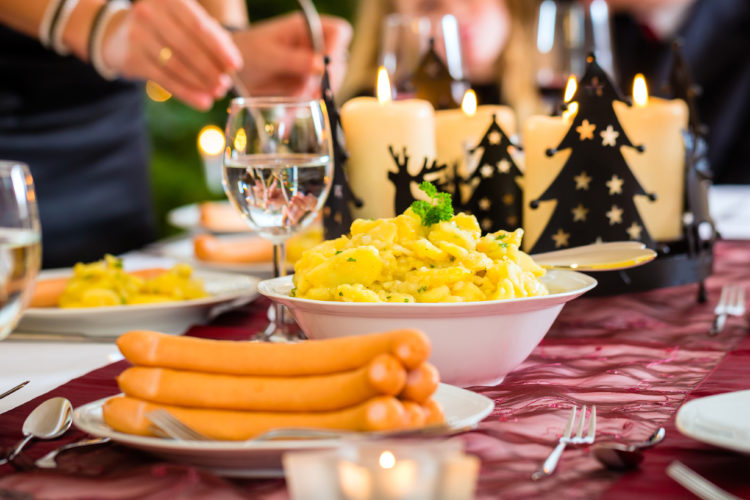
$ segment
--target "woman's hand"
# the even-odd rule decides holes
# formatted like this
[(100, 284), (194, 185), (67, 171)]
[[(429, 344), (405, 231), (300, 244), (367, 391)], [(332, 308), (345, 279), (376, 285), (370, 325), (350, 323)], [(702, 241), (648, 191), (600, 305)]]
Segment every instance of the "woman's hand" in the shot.
[(106, 29), (102, 42), (102, 59), (105, 65), (125, 78), (136, 79), (150, 79), (158, 83), (179, 99), (194, 107), (204, 110), (210, 108), (216, 98), (222, 97), (231, 86), (230, 74), (242, 67), (242, 56), (229, 35), (195, 0), (138, 0), (131, 8), (116, 15)]
[[(315, 95), (319, 94), (320, 78), (324, 69), (323, 58), (313, 51), (307, 27), (301, 14), (295, 13), (252, 24), (248, 29), (232, 33), (233, 37), (242, 54), (245, 64), (239, 75), (251, 95), (273, 95), (296, 96)], [(329, 70), (332, 86), (335, 90), (341, 81), (345, 70), (346, 53), (352, 33), (350, 25), (343, 19), (327, 16), (321, 16), (325, 45), (325, 54), (330, 57)]]

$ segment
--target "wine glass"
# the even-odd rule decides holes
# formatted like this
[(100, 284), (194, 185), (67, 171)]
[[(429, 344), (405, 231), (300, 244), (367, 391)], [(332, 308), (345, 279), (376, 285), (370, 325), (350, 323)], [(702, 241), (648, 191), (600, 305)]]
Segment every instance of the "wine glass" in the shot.
[(593, 0), (587, 7), (581, 2), (570, 0), (543, 0), (540, 5), (537, 21), (536, 83), (540, 93), (550, 112), (555, 112), (557, 107), (562, 100), (565, 86), (570, 74), (579, 77), (583, 74), (587, 53), (594, 52), (598, 63), (611, 77), (615, 77), (611, 43), (610, 17), (606, 0)]
[(14, 328), (23, 310), (28, 304), (35, 279), (41, 265), (41, 233), (33, 181), (27, 166), (21, 163), (8, 161), (0, 161), (0, 339), (5, 338)]
[[(283, 97), (234, 98), (230, 103), (226, 129), (227, 144), (223, 161), (223, 187), (231, 203), (244, 217), (251, 227), (274, 244), (274, 277), (284, 276), (286, 272), (285, 242), (289, 237), (305, 228), (315, 220), (329, 193), (333, 174), (331, 134), (325, 106), (321, 100)], [(264, 333), (266, 338), (294, 338), (290, 325), (284, 322), (284, 308), (275, 302), (272, 320)]]
[(429, 50), (430, 40), (434, 41), (436, 51), (445, 63), (455, 84), (452, 92), (456, 101), (461, 102), (465, 88), (463, 62), (458, 25), (454, 16), (446, 15), (437, 17), (415, 16), (394, 13), (386, 16), (383, 21), (381, 39), (379, 64), (385, 67), (392, 83), (394, 98), (401, 99), (413, 96), (415, 91), (410, 85), (410, 81), (423, 55)]

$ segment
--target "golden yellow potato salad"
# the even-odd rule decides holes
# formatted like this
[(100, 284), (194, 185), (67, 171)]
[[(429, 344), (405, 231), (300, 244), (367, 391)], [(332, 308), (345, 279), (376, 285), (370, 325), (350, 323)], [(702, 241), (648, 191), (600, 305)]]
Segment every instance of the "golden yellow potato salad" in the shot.
[(395, 218), (371, 220), (358, 219), (353, 222), (350, 235), (324, 242), (304, 253), (295, 266), (293, 295), (302, 298), (331, 301), (374, 302), (453, 302), (480, 301), (544, 295), (548, 293), (545, 286), (537, 279), (546, 272), (519, 248), (524, 230), (500, 231), (482, 236), (480, 226), (474, 216), (465, 214), (452, 215), (452, 210), (440, 221), (424, 225), (425, 216), (416, 213), (413, 207)]
[(73, 274), (59, 300), (59, 307), (68, 308), (95, 307), (155, 303), (193, 299), (208, 296), (201, 280), (192, 278), (192, 268), (185, 264), (179, 264), (149, 279), (131, 274), (123, 270), (121, 260), (108, 254), (103, 260), (87, 264), (78, 262), (73, 269)]

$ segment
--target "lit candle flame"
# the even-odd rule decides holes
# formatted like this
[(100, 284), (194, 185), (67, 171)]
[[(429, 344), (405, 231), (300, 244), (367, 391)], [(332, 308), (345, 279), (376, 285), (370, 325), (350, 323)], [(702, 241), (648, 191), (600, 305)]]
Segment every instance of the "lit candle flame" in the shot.
[(639, 107), (643, 107), (647, 105), (649, 98), (647, 86), (645, 78), (642, 74), (637, 74), (634, 80), (633, 87), (633, 98), (635, 105)]
[(386, 469), (390, 469), (394, 467), (396, 460), (394, 454), (391, 452), (386, 450), (381, 453), (379, 459), (379, 463), (382, 468)]
[(225, 140), (223, 132), (217, 127), (213, 125), (207, 125), (199, 132), (198, 139), (198, 144), (200, 151), (208, 155), (215, 156), (221, 154), (225, 145)]
[(575, 76), (571, 75), (568, 80), (564, 94), (564, 102), (570, 102), (575, 94), (577, 89), (577, 82)]
[(389, 102), (392, 100), (391, 88), (387, 71), (382, 65), (378, 70), (377, 79), (377, 95), (378, 101), (382, 104)]
[(472, 89), (468, 89), (465, 93), (463, 98), (461, 107), (464, 113), (468, 116), (474, 116), (477, 110), (477, 97), (475, 91)]
[(246, 133), (244, 129), (239, 129), (236, 134), (233, 143), (235, 149), (239, 152), (244, 153), (247, 145), (247, 137)]
[(578, 104), (577, 102), (573, 102), (569, 104), (567, 108), (562, 114), (563, 119), (567, 121), (571, 120), (578, 110)]

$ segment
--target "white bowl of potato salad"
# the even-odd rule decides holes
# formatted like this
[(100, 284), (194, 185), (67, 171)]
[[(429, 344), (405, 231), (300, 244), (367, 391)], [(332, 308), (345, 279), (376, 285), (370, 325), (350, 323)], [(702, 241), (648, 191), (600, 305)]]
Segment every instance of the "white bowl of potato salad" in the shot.
[(497, 384), (526, 358), (542, 339), (566, 302), (593, 288), (597, 281), (583, 273), (561, 270), (545, 271), (520, 249), (522, 229), (483, 234), (475, 217), (465, 214), (452, 215), (448, 194), (428, 192), (433, 201), (417, 202), (404, 213), (394, 218), (369, 220), (357, 219), (352, 223), (350, 235), (326, 241), (305, 252), (295, 266), (295, 275), (260, 282), (258, 290), (264, 295), (287, 306), (306, 335), (312, 340), (404, 328), (416, 328), (425, 332), (432, 341), (431, 361), (437, 367), (444, 382), (461, 386)]

